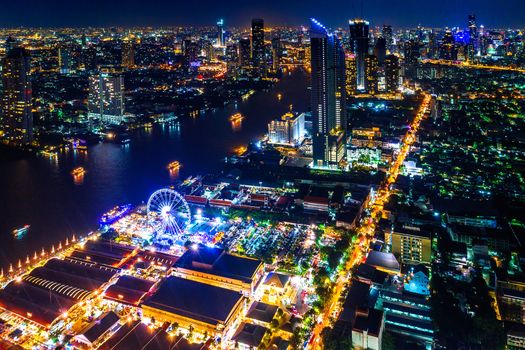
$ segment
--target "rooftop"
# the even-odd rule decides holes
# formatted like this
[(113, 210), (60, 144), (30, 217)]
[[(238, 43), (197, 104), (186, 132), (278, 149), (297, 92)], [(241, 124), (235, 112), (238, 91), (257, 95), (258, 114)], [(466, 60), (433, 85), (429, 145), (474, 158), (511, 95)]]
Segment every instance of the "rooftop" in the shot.
[(162, 310), (175, 314), (191, 318), (214, 325), (220, 322), (224, 323), (228, 320), (233, 310), (243, 297), (240, 293), (230, 290), (174, 276), (171, 276), (162, 282), (158, 290), (142, 304), (144, 305)]
[(174, 265), (175, 268), (181, 268), (218, 275), (224, 277), (243, 281), (244, 282), (251, 283), (254, 276), (257, 271), (263, 263), (260, 260), (228, 254), (223, 249), (208, 247), (202, 245), (195, 249), (188, 249)]

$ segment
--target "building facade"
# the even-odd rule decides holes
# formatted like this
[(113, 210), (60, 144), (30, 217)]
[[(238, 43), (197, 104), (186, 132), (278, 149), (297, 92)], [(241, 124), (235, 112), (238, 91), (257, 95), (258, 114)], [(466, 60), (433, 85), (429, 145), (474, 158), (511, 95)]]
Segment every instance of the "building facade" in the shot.
[(313, 167), (337, 166), (344, 157), (344, 147), (347, 123), (346, 121), (345, 58), (339, 39), (327, 31), (325, 27), (317, 21), (312, 18), (310, 35), (311, 45), (311, 100), (313, 123)]
[(91, 119), (99, 119), (101, 122), (109, 124), (121, 124), (124, 120), (124, 82), (122, 74), (99, 73), (90, 77), (89, 82), (89, 94), (88, 117)]
[(3, 61), (2, 81), (4, 89), (1, 102), (2, 112), (2, 120), (3, 138), (7, 143), (17, 145), (27, 144), (33, 141), (32, 90), (30, 64), (30, 55), (24, 48), (18, 47), (9, 48)]

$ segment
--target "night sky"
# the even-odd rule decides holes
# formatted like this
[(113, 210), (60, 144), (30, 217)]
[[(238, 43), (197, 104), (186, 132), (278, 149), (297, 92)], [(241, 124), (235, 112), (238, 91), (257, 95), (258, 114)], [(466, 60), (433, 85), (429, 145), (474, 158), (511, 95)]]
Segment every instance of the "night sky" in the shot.
[(110, 0), (0, 0), (0, 27), (33, 26), (58, 27), (70, 26), (81, 27), (85, 26), (150, 25), (154, 26), (167, 25), (200, 25), (213, 24), (219, 16), (224, 18), (227, 26), (248, 26), (252, 17), (262, 17), (270, 24), (299, 25), (308, 23), (308, 17), (315, 17), (332, 27), (346, 25), (348, 19), (362, 15), (374, 25), (391, 24), (397, 27), (408, 27), (420, 24), (427, 26), (466, 26), (466, 16), (470, 13), (475, 13), (479, 23), (489, 27), (502, 27), (525, 28), (525, 0), (326, 0), (259, 0), (255, 1), (245, 0)]

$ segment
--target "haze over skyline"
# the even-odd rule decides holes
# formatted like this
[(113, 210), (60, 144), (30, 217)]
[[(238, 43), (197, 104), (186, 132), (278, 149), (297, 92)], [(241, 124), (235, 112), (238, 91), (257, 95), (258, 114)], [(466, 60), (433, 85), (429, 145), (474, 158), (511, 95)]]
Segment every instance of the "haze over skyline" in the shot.
[(231, 0), (226, 3), (222, 2), (206, 0), (199, 2), (179, 1), (169, 2), (158, 0), (143, 1), (139, 0), (80, 0), (76, 1), (56, 0), (32, 0), (8, 1), (4, 0), (0, 14), (0, 27), (57, 27), (110, 26), (160, 26), (183, 25), (213, 25), (219, 16), (224, 18), (227, 26), (248, 26), (252, 17), (262, 17), (270, 25), (308, 25), (308, 17), (316, 17), (330, 27), (345, 26), (349, 18), (364, 17), (374, 25), (390, 24), (397, 27), (413, 27), (419, 25), (435, 27), (450, 26), (466, 26), (466, 15), (473, 13), (478, 17), (478, 23), (493, 28), (519, 28), (524, 26), (523, 17), (525, 10), (525, 1), (517, 0), (467, 0), (458, 2), (452, 0), (430, 1), (422, 2), (417, 0), (395, 1), (387, 0), (351, 1), (335, 0), (325, 3), (311, 0), (301, 1), (280, 1), (276, 0), (252, 1)]

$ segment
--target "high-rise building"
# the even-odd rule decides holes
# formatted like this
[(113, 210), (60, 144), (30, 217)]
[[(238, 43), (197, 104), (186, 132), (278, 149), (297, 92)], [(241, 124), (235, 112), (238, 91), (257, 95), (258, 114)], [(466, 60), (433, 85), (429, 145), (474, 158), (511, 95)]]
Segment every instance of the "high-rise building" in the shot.
[(374, 48), (374, 55), (377, 57), (379, 66), (383, 66), (386, 55), (387, 50), (386, 47), (386, 39), (382, 37), (379, 37), (376, 41)]
[(439, 54), (439, 46), (436, 34), (434, 31), (433, 31), (429, 33), (428, 46), (428, 52), (427, 54), (429, 58), (438, 58)]
[(282, 50), (280, 38), (279, 37), (276, 37), (272, 38), (272, 70), (273, 72), (277, 72), (279, 70), (280, 66), (280, 62), (282, 54)]
[(64, 47), (59, 47), (58, 52), (58, 60), (59, 72), (62, 74), (66, 74), (70, 73), (71, 67), (71, 57), (68, 48)]
[(373, 95), (378, 93), (378, 60), (376, 56), (368, 54), (365, 58), (365, 89), (366, 93)]
[(121, 53), (121, 63), (123, 67), (128, 68), (132, 68), (135, 64), (135, 51), (134, 44), (132, 40), (125, 40), (122, 42)]
[(419, 42), (413, 39), (410, 39), (404, 43), (404, 49), (405, 65), (412, 67), (416, 65), (417, 65), (418, 61), (420, 57), (420, 46)]
[(346, 124), (346, 97), (345, 84), (344, 53), (339, 39), (331, 33), (321, 24), (312, 18), (310, 35), (311, 45), (311, 99), (313, 131), (313, 163), (314, 167), (337, 166), (344, 157), (344, 149)]
[(217, 45), (220, 46), (225, 46), (224, 29), (224, 21), (223, 19), (219, 19), (217, 22)]
[(185, 64), (189, 65), (193, 62), (197, 61), (199, 54), (199, 47), (198, 43), (192, 41), (192, 40), (187, 39), (183, 41), (183, 43), (182, 47)]
[(257, 68), (263, 68), (264, 64), (264, 19), (252, 19), (251, 36), (251, 57), (253, 66)]
[(455, 42), (454, 36), (450, 30), (447, 30), (442, 40), (442, 42), (440, 46), (440, 58), (446, 60), (457, 60), (458, 56), (458, 47)]
[(122, 74), (100, 72), (100, 73), (93, 75), (89, 78), (89, 90), (88, 113), (88, 118), (93, 119), (99, 119), (101, 122), (111, 124), (121, 124), (124, 120), (124, 82)]
[(6, 56), (10, 51), (10, 50), (16, 47), (17, 46), (17, 42), (16, 41), (13, 37), (10, 36), (6, 39), (5, 44), (5, 50)]
[(398, 56), (393, 55), (387, 55), (385, 59), (385, 83), (386, 91), (390, 93), (396, 92), (399, 86), (399, 73), (400, 69)]
[(356, 56), (357, 78), (357, 86), (360, 90), (364, 89), (365, 81), (365, 58), (368, 53), (369, 47), (369, 22), (361, 19), (355, 19), (349, 21), (350, 35), (350, 49), (352, 53)]
[(250, 66), (251, 64), (251, 56), (250, 39), (246, 38), (240, 38), (239, 43), (238, 54), (239, 64), (241, 68), (246, 68)]
[(17, 145), (26, 144), (32, 142), (33, 138), (32, 92), (30, 62), (30, 55), (26, 49), (13, 46), (9, 47), (3, 62), (2, 78), (3, 86), (3, 93), (1, 102), (2, 112), (2, 127), (4, 134), (4, 138), (6, 142)]
[(348, 96), (355, 95), (357, 91), (356, 63), (356, 59), (354, 54), (350, 53), (345, 53), (345, 68), (346, 80), (345, 84), (346, 90), (346, 95)]
[(386, 42), (386, 48), (388, 53), (393, 53), (393, 43), (394, 45), (393, 38), (393, 34), (392, 27), (389, 25), (383, 25), (382, 32), (382, 37), (385, 38)]
[(468, 26), (471, 39), (477, 36), (477, 34), (476, 16), (473, 14), (472, 14), (468, 16)]

